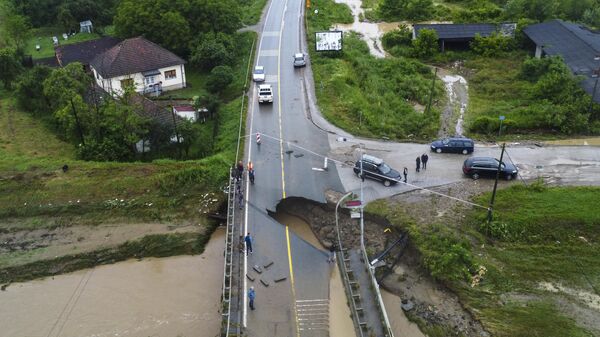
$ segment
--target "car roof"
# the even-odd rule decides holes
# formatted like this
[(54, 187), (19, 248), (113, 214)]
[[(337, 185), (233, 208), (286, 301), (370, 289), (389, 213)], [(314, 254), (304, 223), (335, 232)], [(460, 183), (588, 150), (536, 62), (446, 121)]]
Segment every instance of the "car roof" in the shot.
[(362, 158), (365, 162), (366, 161), (370, 162), (376, 165), (381, 165), (384, 161), (380, 158), (365, 154), (363, 154)]
[(271, 85), (267, 84), (261, 84), (263, 85), (259, 85), (259, 90), (266, 89), (271, 89)]
[(453, 140), (468, 141), (473, 142), (473, 140), (469, 138), (463, 137), (449, 137), (441, 139), (442, 140), (444, 139)]
[(293, 56), (296, 57), (302, 57), (305, 55), (302, 53), (297, 53)]
[(490, 157), (471, 157), (466, 160), (466, 161), (470, 163), (479, 162), (496, 162), (497, 160), (496, 158)]
[(256, 65), (254, 69), (257, 70), (263, 70), (264, 68), (264, 66)]

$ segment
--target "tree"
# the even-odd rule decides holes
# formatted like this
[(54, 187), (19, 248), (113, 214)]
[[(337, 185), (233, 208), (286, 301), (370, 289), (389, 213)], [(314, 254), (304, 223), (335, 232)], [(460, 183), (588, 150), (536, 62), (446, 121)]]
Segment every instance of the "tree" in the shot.
[(229, 34), (235, 33), (242, 25), (239, 6), (237, 1), (231, 0), (191, 0), (189, 10), (186, 15), (194, 33), (217, 32), (221, 32)]
[(17, 105), (22, 109), (39, 116), (47, 114), (51, 112), (50, 107), (50, 102), (44, 94), (43, 90), (44, 88), (43, 83), (53, 70), (49, 67), (37, 65), (33, 68), (22, 75), (19, 80), (16, 86), (15, 95), (17, 101)]
[(412, 47), (413, 45), (413, 56), (420, 58), (427, 58), (432, 56), (438, 52), (439, 45), (438, 44), (438, 36), (435, 30), (429, 29), (420, 30), (417, 38), (413, 40)]
[(55, 69), (45, 81), (43, 85), (44, 89), (44, 95), (50, 99), (52, 103), (52, 108), (56, 109), (70, 103), (70, 100), (76, 96), (83, 96), (86, 90), (88, 89), (92, 79), (85, 73), (81, 63), (75, 62), (61, 68)]
[(199, 68), (206, 70), (216, 67), (214, 66), (231, 64), (234, 59), (234, 50), (235, 46), (233, 37), (227, 34), (210, 32), (201, 35), (200, 39), (195, 43), (195, 47), (193, 47), (190, 61)]
[(389, 19), (406, 19), (414, 21), (426, 20), (432, 17), (434, 11), (433, 2), (432, 0), (384, 0), (380, 6), (379, 11), (384, 18)]
[(16, 48), (7, 47), (0, 49), (0, 79), (3, 83), (5, 88), (9, 90), (12, 89), (12, 84), (17, 78), (19, 74), (23, 71), (23, 67), (18, 56)]
[(209, 86), (208, 88), (210, 92), (215, 93), (220, 92), (226, 88), (233, 80), (233, 73), (231, 67), (227, 66), (216, 66), (211, 72), (209, 80)]
[(585, 11), (583, 15), (583, 21), (587, 24), (591, 26), (596, 28), (600, 26), (600, 6), (595, 6), (597, 7), (590, 8)]

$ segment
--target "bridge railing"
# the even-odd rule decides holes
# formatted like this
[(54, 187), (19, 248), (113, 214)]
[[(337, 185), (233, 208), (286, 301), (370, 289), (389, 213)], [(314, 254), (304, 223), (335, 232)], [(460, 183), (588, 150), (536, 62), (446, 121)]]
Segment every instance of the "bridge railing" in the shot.
[(222, 320), (221, 332), (220, 336), (225, 337), (230, 336), (231, 330), (231, 316), (232, 278), (233, 240), (234, 228), (236, 191), (235, 186), (235, 179), (232, 174), (232, 170), (230, 168), (229, 183), (227, 191), (228, 197), (227, 201), (228, 209), (227, 207), (226, 228), (224, 258), (224, 268), (222, 290), (222, 304), (221, 308)]

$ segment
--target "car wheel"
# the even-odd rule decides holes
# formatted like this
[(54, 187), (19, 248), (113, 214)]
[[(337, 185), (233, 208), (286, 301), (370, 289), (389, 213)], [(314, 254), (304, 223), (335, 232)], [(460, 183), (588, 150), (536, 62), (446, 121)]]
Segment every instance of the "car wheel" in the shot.
[(383, 184), (385, 187), (389, 187), (391, 184), (392, 183), (388, 180), (384, 180), (383, 183)]
[(467, 149), (463, 149), (462, 152), (463, 156), (464, 155), (468, 154), (468, 150)]
[(471, 175), (472, 179), (476, 180), (479, 179), (480, 176), (479, 173), (476, 172)]
[(510, 175), (506, 175), (506, 180), (509, 181), (513, 179), (514, 178), (512, 174), (508, 174)]
[(435, 151), (437, 152), (435, 153), (441, 153), (442, 151), (442, 149), (441, 148), (437, 148)]

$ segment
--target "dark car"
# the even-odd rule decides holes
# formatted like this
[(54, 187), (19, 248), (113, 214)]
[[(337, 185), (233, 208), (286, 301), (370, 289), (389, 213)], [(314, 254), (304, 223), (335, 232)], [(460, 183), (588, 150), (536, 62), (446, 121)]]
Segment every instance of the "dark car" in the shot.
[[(468, 176), (474, 179), (477, 179), (481, 177), (491, 177), (495, 179), (498, 168), (499, 161), (497, 159), (490, 157), (471, 157), (464, 161), (463, 168), (463, 173)], [(500, 177), (510, 181), (518, 175), (518, 169), (510, 163), (502, 162), (500, 170)]]
[(363, 155), (361, 160), (360, 160), (355, 163), (354, 171), (357, 176), (361, 177), (361, 161), (362, 161), (362, 169), (364, 177), (376, 180), (381, 181), (386, 187), (397, 183), (400, 179), (400, 173), (390, 167), (381, 159), (373, 156), (367, 155)]
[(447, 153), (457, 153), (468, 154), (474, 152), (474, 143), (472, 139), (466, 138), (443, 138), (445, 139), (436, 140), (431, 143), (431, 151), (434, 151), (438, 153), (446, 152)]

